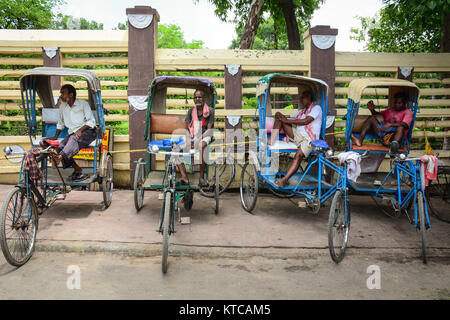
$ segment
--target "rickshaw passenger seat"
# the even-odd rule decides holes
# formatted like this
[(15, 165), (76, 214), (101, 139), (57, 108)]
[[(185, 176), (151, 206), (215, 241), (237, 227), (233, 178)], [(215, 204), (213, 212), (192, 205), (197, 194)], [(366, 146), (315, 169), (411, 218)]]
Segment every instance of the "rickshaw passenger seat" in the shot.
[[(381, 145), (375, 144), (364, 144), (361, 146), (352, 145), (352, 150), (364, 151), (368, 150), (369, 151), (377, 151), (389, 153), (389, 147), (384, 146), (380, 144)], [(403, 147), (402, 147), (398, 149), (398, 152), (403, 153), (403, 152), (407, 152), (407, 149)]]
[(151, 116), (150, 133), (167, 134), (172, 134), (176, 130), (185, 130), (186, 126), (185, 121), (185, 116), (181, 115), (161, 114), (152, 114)]
[[(364, 144), (361, 146), (352, 145), (352, 149), (354, 150), (363, 151), (367, 150), (370, 151), (389, 152), (389, 147), (384, 146), (380, 143), (381, 144)], [(358, 136), (362, 129), (362, 127), (364, 123), (369, 117), (369, 115), (357, 115), (353, 126), (352, 133), (356, 134), (356, 136)], [(384, 120), (383, 116), (381, 115), (376, 115), (377, 120), (381, 122), (385, 121)], [(369, 134), (365, 137), (370, 139), (374, 139), (376, 138), (373, 134)], [(406, 148), (402, 147), (397, 151), (402, 152), (407, 152)]]

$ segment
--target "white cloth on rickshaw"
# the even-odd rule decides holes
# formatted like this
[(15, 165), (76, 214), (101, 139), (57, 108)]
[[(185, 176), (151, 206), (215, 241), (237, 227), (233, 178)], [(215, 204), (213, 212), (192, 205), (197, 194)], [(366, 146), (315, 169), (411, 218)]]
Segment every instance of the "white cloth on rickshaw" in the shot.
[(347, 176), (351, 181), (356, 182), (361, 173), (361, 156), (359, 153), (350, 151), (349, 152), (345, 152), (341, 153), (338, 155), (338, 159), (341, 165), (345, 162), (347, 163)]

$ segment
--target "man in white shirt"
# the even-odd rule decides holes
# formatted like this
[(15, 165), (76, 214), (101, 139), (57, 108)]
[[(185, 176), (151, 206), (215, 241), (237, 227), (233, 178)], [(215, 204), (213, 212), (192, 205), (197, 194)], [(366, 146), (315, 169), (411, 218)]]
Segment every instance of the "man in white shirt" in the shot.
[(285, 177), (275, 182), (276, 185), (280, 187), (285, 187), (288, 183), (289, 178), (296, 173), (303, 158), (308, 157), (312, 150), (311, 142), (316, 139), (320, 139), (320, 133), (322, 121), (322, 110), (320, 106), (314, 103), (312, 93), (309, 91), (305, 91), (301, 94), (300, 101), (303, 108), (301, 109), (289, 118), (278, 112), (275, 114), (275, 122), (273, 126), (271, 138), (269, 144), (272, 145), (278, 140), (279, 130), (283, 129), (290, 141), (297, 145), (298, 149)]
[(88, 147), (90, 143), (97, 138), (96, 127), (96, 122), (92, 111), (89, 104), (85, 101), (76, 99), (76, 90), (72, 85), (66, 84), (60, 89), (60, 96), (57, 105), (59, 105), (59, 119), (57, 124), (57, 128), (55, 136), (47, 139), (52, 140), (56, 140), (63, 129), (66, 127), (68, 128), (68, 135), (59, 145), (53, 157), (58, 165), (61, 161), (64, 168), (73, 167), (74, 171), (69, 178), (74, 181), (82, 181), (90, 176), (82, 173), (82, 168), (77, 165), (73, 158), (79, 151), (80, 149)]

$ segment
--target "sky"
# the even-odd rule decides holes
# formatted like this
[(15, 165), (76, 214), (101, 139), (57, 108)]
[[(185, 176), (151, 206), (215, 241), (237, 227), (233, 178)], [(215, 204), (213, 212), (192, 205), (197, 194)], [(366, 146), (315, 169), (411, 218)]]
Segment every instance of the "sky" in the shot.
[[(65, 0), (66, 4), (62, 5), (57, 11), (65, 14), (97, 21), (104, 24), (104, 29), (112, 29), (117, 26), (118, 22), (126, 23), (126, 8), (130, 8), (136, 5), (147, 5), (158, 10), (160, 17), (160, 23), (167, 24), (178, 24), (184, 32), (185, 40), (189, 42), (195, 39), (204, 41), (206, 47), (212, 49), (227, 49), (235, 35), (234, 24), (221, 22), (214, 14), (214, 7), (206, 0), (198, 0), (197, 4), (192, 0), (99, 0)], [(315, 12), (311, 22), (311, 26), (320, 25), (328, 25), (339, 30), (336, 42), (336, 51), (364, 51), (364, 44), (350, 39), (350, 28), (360, 26), (356, 16), (374, 16), (382, 6), (381, 0), (325, 0), (324, 4)]]

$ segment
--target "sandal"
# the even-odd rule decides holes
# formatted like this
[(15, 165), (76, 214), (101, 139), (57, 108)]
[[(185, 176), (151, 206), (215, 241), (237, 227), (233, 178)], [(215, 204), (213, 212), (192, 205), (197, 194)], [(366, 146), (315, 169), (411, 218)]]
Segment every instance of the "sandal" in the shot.
[(204, 179), (200, 179), (199, 182), (199, 184), (198, 184), (200, 188), (207, 187), (209, 186), (209, 183)]
[(176, 186), (188, 186), (189, 184), (190, 183), (185, 181), (181, 178), (176, 181)]
[(79, 173), (74, 174), (71, 179), (72, 179), (72, 181), (76, 182), (85, 180), (85, 179), (89, 178), (89, 175), (88, 174), (84, 174), (81, 172), (77, 172)]

